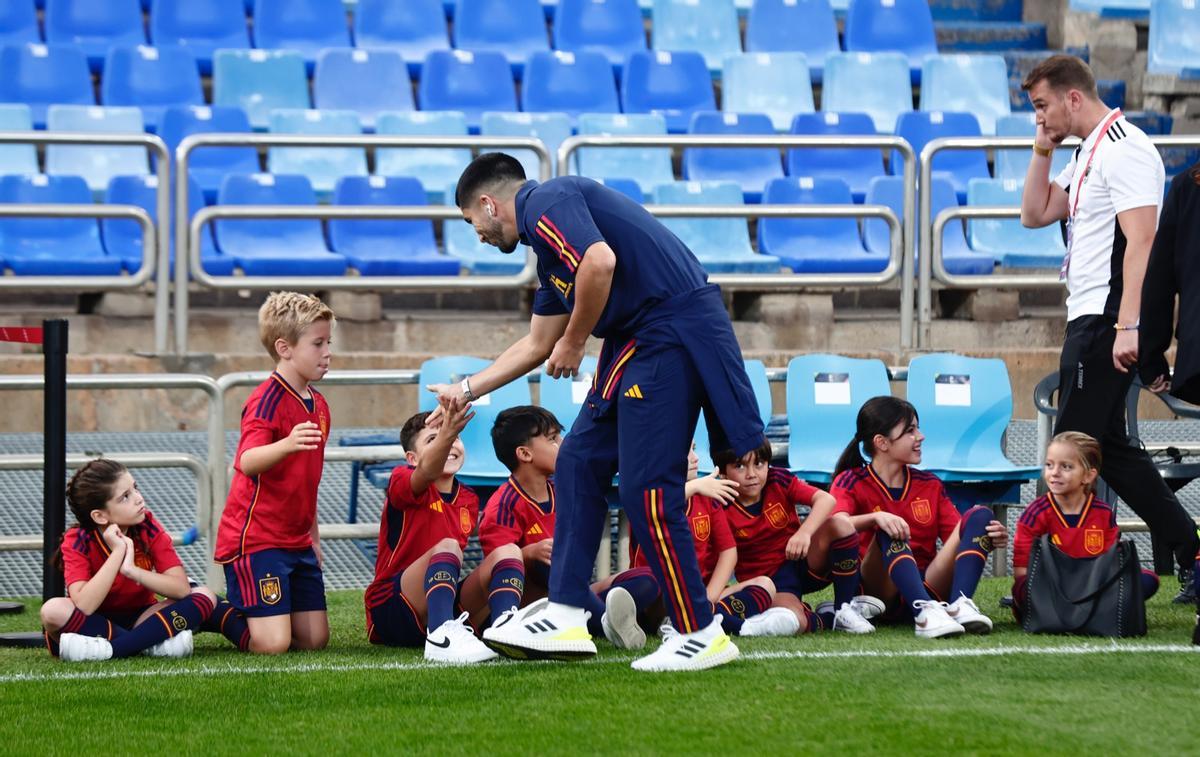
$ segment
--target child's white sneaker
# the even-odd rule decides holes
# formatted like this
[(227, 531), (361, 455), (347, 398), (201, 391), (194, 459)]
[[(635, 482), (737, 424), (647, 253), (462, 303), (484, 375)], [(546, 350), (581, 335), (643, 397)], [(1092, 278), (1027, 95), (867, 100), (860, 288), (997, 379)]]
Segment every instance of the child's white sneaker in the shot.
[(989, 634), (993, 627), (993, 621), (981, 612), (971, 598), (961, 595), (954, 602), (950, 603), (946, 610), (949, 617), (961, 625), (967, 632), (977, 634)]
[(474, 634), (467, 623), (468, 613), (463, 613), (457, 618), (446, 621), (427, 635), (425, 647), (425, 659), (434, 662), (461, 665), (478, 663), (496, 659), (498, 655), (482, 643)]
[(112, 647), (110, 642), (105, 638), (69, 633), (63, 633), (59, 639), (59, 658), (64, 661), (71, 662), (101, 661), (111, 659), (112, 655)]
[(605, 637), (618, 649), (642, 649), (646, 643), (646, 635), (638, 623), (636, 605), (630, 593), (622, 587), (612, 587), (605, 596), (606, 610), (600, 620)]
[(886, 610), (886, 606), (883, 601), (873, 596), (867, 595), (858, 595), (851, 600), (851, 604), (865, 620), (869, 621), (883, 614)]
[(875, 632), (875, 628), (869, 621), (864, 618), (859, 609), (853, 602), (842, 603), (834, 615), (832, 630), (836, 630), (854, 634), (867, 634)]
[(588, 612), (582, 608), (551, 602), (544, 597), (515, 614), (505, 614), (493, 625), (483, 632), (483, 640), (486, 645), (507, 657), (517, 659), (550, 659), (567, 660), (593, 656), (597, 649), (587, 628)]
[(194, 644), (193, 633), (189, 628), (178, 633), (174, 636), (150, 647), (143, 651), (143, 655), (154, 657), (183, 658), (190, 657), (193, 652)]
[(962, 635), (965, 631), (964, 627), (949, 616), (944, 602), (917, 600), (912, 603), (914, 609), (918, 611), (914, 621), (915, 635), (919, 638), (941, 638)]
[(761, 637), (792, 636), (799, 632), (800, 628), (799, 620), (793, 611), (784, 607), (770, 607), (764, 611), (745, 619), (739, 632), (739, 636), (750, 637)]
[(633, 662), (631, 666), (635, 670), (655, 672), (703, 670), (730, 662), (738, 657), (740, 651), (722, 628), (721, 618), (718, 614), (706, 628), (687, 634), (679, 634), (664, 641), (656, 651)]

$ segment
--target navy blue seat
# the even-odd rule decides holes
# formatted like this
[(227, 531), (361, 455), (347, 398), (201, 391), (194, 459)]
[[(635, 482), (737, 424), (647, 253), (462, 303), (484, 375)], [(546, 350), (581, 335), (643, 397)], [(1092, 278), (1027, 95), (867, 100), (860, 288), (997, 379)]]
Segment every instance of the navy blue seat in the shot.
[(636, 180), (625, 178), (615, 178), (611, 177), (601, 179), (600, 183), (625, 195), (638, 204), (645, 204), (645, 196)]
[(440, 0), (406, 0), (400, 3), (393, 0), (358, 0), (354, 14), (354, 39), (360, 49), (385, 49), (400, 53), (408, 64), (410, 76), (418, 76), (425, 57), (434, 50), (449, 50), (450, 46), (446, 17)]
[[(950, 113), (917, 111), (903, 114), (898, 120), (896, 134), (909, 142), (918, 157), (928, 142), (941, 137), (977, 137), (981, 135), (979, 125), (974, 115), (967, 113)], [(943, 150), (933, 156), (933, 172), (950, 178), (961, 205), (966, 202), (967, 184), (972, 178), (990, 178), (985, 150)], [(891, 160), (891, 173), (898, 176), (903, 174), (904, 160), (899, 152), (893, 152)]]
[[(864, 248), (856, 220), (852, 218), (761, 218), (758, 223), (758, 247), (760, 252), (775, 256), (794, 271), (802, 273), (842, 273), (879, 272), (886, 267), (888, 256), (869, 251)], [(773, 180), (768, 184), (763, 197), (764, 204), (853, 204), (849, 186), (838, 178), (790, 177)]]
[(52, 104), (68, 104), (95, 105), (95, 97), (86, 56), (77, 46), (28, 44), (0, 47), (0, 71), (4, 72), (0, 79), (0, 103), (24, 103), (30, 107), (33, 123), (36, 128), (45, 128), (47, 107)]
[(101, 102), (107, 106), (135, 106), (141, 109), (147, 131), (157, 132), (164, 109), (171, 106), (204, 105), (204, 99), (199, 70), (195, 59), (187, 49), (177, 46), (154, 48), (142, 46), (134, 48), (110, 47), (105, 64), (101, 92)]
[[(783, 176), (780, 150), (776, 148), (690, 148), (684, 151), (683, 166), (684, 178), (694, 181), (732, 181), (741, 185), (746, 202), (759, 202), (766, 182)], [(733, 134), (774, 136), (774, 127), (769, 117), (760, 113), (734, 113), (700, 112), (693, 115), (689, 134)]]
[(828, 55), (841, 52), (838, 40), (837, 23), (829, 0), (756, 0), (750, 9), (746, 24), (746, 52), (801, 52), (807, 57), (813, 82), (821, 82), (825, 60)]
[(41, 42), (42, 38), (37, 16), (36, 8), (33, 0), (9, 0), (0, 7), (0, 45), (35, 43)]
[[(791, 176), (809, 176), (817, 178), (839, 178), (848, 184), (856, 202), (862, 202), (873, 177), (885, 175), (881, 150), (870, 148), (815, 148), (808, 147), (787, 150), (787, 173)], [(796, 135), (827, 136), (841, 135), (852, 136), (875, 136), (873, 120), (864, 113), (825, 113), (799, 113), (792, 122), (791, 133)]]
[(115, 46), (133, 46), (146, 44), (140, 0), (46, 0), (44, 19), (47, 42), (53, 44), (71, 44), (79, 46), (87, 57), (92, 71), (97, 72), (101, 70), (108, 48)]
[(508, 62), (502, 53), (491, 51), (472, 52), (460, 50), (431, 52), (426, 56), (418, 89), (418, 104), (422, 111), (462, 111), (472, 133), (478, 133), (482, 114), (486, 111), (517, 111), (518, 107), (513, 80)]
[[(992, 273), (995, 263), (991, 254), (983, 254), (968, 247), (963, 230), (962, 220), (950, 222), (944, 229), (942, 253), (945, 266), (950, 273), (961, 275), (979, 275)], [(903, 224), (903, 202), (904, 186), (902, 177), (892, 176), (872, 179), (865, 203), (886, 205), (894, 211)], [(931, 221), (944, 209), (958, 205), (953, 185), (944, 176), (934, 176), (931, 183)], [(864, 226), (867, 249), (878, 254), (889, 254), (889, 234), (887, 225), (884, 221), (876, 219), (865, 219)]]
[(342, 48), (351, 46), (351, 36), (342, 0), (255, 0), (253, 32), (255, 46), (264, 49), (284, 49), (295, 50), (302, 54), (310, 72), (314, 66), (318, 53), (325, 48)]
[[(665, 217), (660, 220), (691, 250), (704, 268), (711, 273), (777, 273), (780, 269), (780, 260), (770, 254), (757, 254), (751, 246), (747, 222), (741, 218), (695, 218)], [(740, 186), (731, 182), (674, 182), (657, 186), (653, 194), (654, 203), (666, 205), (740, 205), (742, 200)]]
[[(332, 248), (347, 259), (351, 267), (364, 276), (395, 275), (458, 275), (460, 268), (458, 261), (437, 251), (432, 220), (370, 219), (362, 220), (334, 219), (329, 221), (329, 235)], [(426, 206), (426, 193), (420, 182), (412, 177), (348, 176), (338, 181), (333, 194), (333, 205), (350, 205)]]
[[(240, 108), (227, 106), (187, 106), (166, 108), (158, 131), (172, 155), (184, 138), (193, 134), (210, 133), (250, 133), (252, 129), (245, 113)], [(229, 174), (252, 174), (261, 171), (257, 150), (252, 147), (203, 147), (189, 154), (189, 175), (201, 189), (207, 202), (214, 202), (224, 177)]]
[[(101, 242), (99, 227), (96, 218), (34, 218), (0, 217), (0, 257), (3, 266), (17, 275), (58, 276), (71, 275), (119, 275), (122, 267), (120, 259), (106, 255)], [(85, 181), (79, 176), (48, 176), (38, 175), (12, 175), (0, 177), (0, 204), (69, 204), (92, 205), (92, 195)]]
[(912, 83), (919, 83), (922, 65), (928, 56), (936, 55), (938, 51), (933, 22), (928, 0), (853, 0), (847, 13), (845, 25), (845, 48), (847, 52), (900, 52), (908, 57)]
[(621, 70), (629, 54), (646, 50), (646, 39), (642, 15), (636, 0), (559, 0), (554, 22), (553, 35), (556, 50), (574, 52), (597, 52), (603, 54), (617, 71)]
[(710, 74), (703, 56), (695, 52), (644, 51), (631, 54), (627, 62), (621, 84), (623, 110), (627, 113), (659, 113), (666, 119), (668, 131), (672, 133), (682, 133), (686, 131), (693, 113), (700, 111), (712, 111), (717, 109)]
[(213, 56), (216, 50), (247, 48), (251, 46), (245, 11), (242, 0), (153, 0), (150, 18), (150, 35), (153, 44), (159, 46), (177, 45), (186, 48), (196, 59), (202, 74), (211, 74)]
[(318, 56), (313, 78), (313, 95), (315, 107), (322, 110), (348, 110), (356, 113), (363, 129), (374, 132), (377, 116), (383, 112), (412, 111), (415, 107), (407, 66), (401, 54), (393, 50), (325, 49)]
[(544, 14), (538, 0), (457, 0), (454, 16), (453, 33), (454, 45), (457, 49), (478, 52), (494, 52), (504, 54), (516, 75), (519, 79), (526, 60), (533, 53), (550, 50)]
[(522, 109), (528, 112), (559, 112), (567, 114), (574, 123), (580, 113), (618, 113), (620, 109), (617, 87), (609, 61), (603, 54), (592, 51), (564, 52), (563, 51), (533, 53), (527, 62), (521, 89)]

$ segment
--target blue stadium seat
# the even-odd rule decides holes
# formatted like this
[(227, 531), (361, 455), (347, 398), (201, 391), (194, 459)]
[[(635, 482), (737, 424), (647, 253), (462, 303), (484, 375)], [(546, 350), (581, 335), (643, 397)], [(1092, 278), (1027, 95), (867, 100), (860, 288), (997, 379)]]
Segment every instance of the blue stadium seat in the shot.
[(585, 112), (608, 113), (621, 112), (616, 83), (609, 60), (603, 54), (592, 51), (564, 52), (563, 51), (533, 53), (527, 62), (521, 89), (522, 109), (528, 112), (565, 112), (574, 124), (580, 114)]
[[(340, 276), (346, 271), (346, 258), (327, 249), (321, 221), (316, 219), (249, 219), (245, 220), (221, 220), (216, 222), (215, 237), (220, 251), (234, 260), (245, 275), (252, 276)], [(218, 205), (316, 205), (316, 197), (306, 177), (301, 175), (231, 174), (224, 179), (218, 198)]]
[(426, 57), (418, 89), (418, 104), (422, 111), (461, 111), (472, 133), (478, 133), (482, 112), (487, 111), (517, 111), (518, 107), (513, 80), (507, 60), (503, 54), (493, 51), (472, 52), (460, 50), (431, 52)]
[[(645, 195), (651, 193), (656, 185), (675, 181), (670, 148), (610, 147), (589, 147), (576, 150), (577, 173), (596, 179), (625, 178), (635, 180)], [(584, 114), (579, 117), (578, 130), (579, 135), (636, 135), (653, 136), (666, 134), (666, 120), (660, 114)]]
[(932, 17), (927, 0), (853, 0), (846, 15), (845, 28), (845, 48), (847, 52), (879, 52), (892, 51), (902, 53), (907, 57), (911, 73), (911, 81), (915, 84), (920, 82), (921, 68), (925, 58), (938, 52)]
[(621, 90), (624, 113), (659, 113), (665, 118), (668, 131), (672, 133), (685, 133), (693, 112), (717, 110), (711, 78), (703, 56), (695, 52), (646, 51), (631, 54), (622, 77)]
[[(862, 202), (872, 178), (885, 174), (881, 150), (865, 148), (796, 148), (787, 151), (787, 173), (791, 176), (809, 176), (817, 178), (839, 178), (849, 185), (855, 202)], [(874, 136), (875, 132), (871, 117), (863, 113), (825, 113), (799, 113), (792, 122), (791, 134), (822, 136), (840, 135), (853, 136)]]
[[(327, 199), (338, 179), (343, 176), (364, 176), (368, 174), (366, 152), (364, 148), (344, 147), (269, 147), (267, 158), (268, 173), (276, 174), (302, 174), (308, 178), (319, 199)], [(325, 135), (360, 135), (362, 131), (356, 113), (348, 110), (336, 111), (285, 109), (271, 111), (269, 132), (280, 134)]]
[(597, 369), (597, 357), (586, 355), (582, 360), (576, 377), (553, 378), (543, 373), (539, 380), (539, 405), (552, 413), (568, 432), (583, 405), (590, 390), (593, 377)]
[(645, 204), (645, 196), (637, 182), (631, 179), (621, 178), (606, 178), (600, 180), (600, 183), (607, 187), (623, 194), (638, 204)]
[[(759, 202), (767, 181), (784, 176), (779, 148), (689, 148), (684, 151), (682, 163), (684, 178), (690, 181), (732, 181), (740, 185), (747, 202)], [(741, 113), (698, 112), (693, 115), (689, 134), (744, 135), (774, 135), (774, 128), (769, 117), (760, 113)]]
[(746, 52), (799, 52), (806, 56), (814, 83), (822, 81), (825, 60), (831, 54), (840, 53), (837, 24), (829, 0), (756, 0), (750, 10), (746, 23)]
[(47, 106), (51, 104), (95, 105), (95, 97), (86, 57), (78, 47), (67, 45), (26, 44), (0, 47), (0, 71), (5, 72), (0, 78), (0, 103), (23, 103), (30, 106), (34, 127), (45, 128)]
[(876, 133), (893, 134), (899, 116), (912, 110), (912, 96), (907, 59), (901, 53), (883, 52), (879, 53), (847, 53), (831, 55), (826, 60), (822, 97), (822, 110), (829, 112), (865, 112), (872, 118)]
[[(989, 255), (1005, 267), (1059, 268), (1066, 252), (1060, 226), (1056, 224), (1034, 229), (1024, 227), (1018, 218), (1005, 219), (975, 219), (968, 222), (968, 232), (971, 245), (976, 252)], [(968, 193), (968, 205), (1009, 206), (1020, 207), (1023, 181), (1012, 180), (975, 179), (970, 182)]]
[(812, 483), (827, 483), (831, 481), (837, 460), (846, 444), (855, 437), (857, 413), (868, 398), (891, 395), (888, 373), (884, 363), (877, 359), (861, 359), (829, 354), (807, 354), (792, 358), (787, 367), (786, 403), (789, 431), (788, 464), (793, 473)]
[(300, 52), (311, 71), (319, 52), (325, 48), (344, 48), (352, 45), (348, 22), (342, 0), (255, 0), (253, 34), (255, 46), (264, 49), (285, 49)]
[(354, 15), (354, 36), (357, 47), (364, 49), (387, 49), (400, 53), (408, 63), (410, 75), (416, 77), (427, 54), (437, 50), (450, 50), (450, 45), (445, 14), (440, 0), (406, 0), (400, 3), (393, 0), (358, 0)]
[(219, 50), (214, 54), (213, 69), (213, 104), (240, 107), (245, 111), (253, 128), (260, 131), (268, 127), (270, 110), (280, 108), (308, 109), (310, 105), (307, 76), (303, 57), (295, 51), (283, 50)]
[[(474, 275), (514, 275), (520, 273), (526, 263), (529, 248), (520, 244), (512, 254), (503, 254), (495, 247), (481, 243), (472, 226), (457, 220), (448, 220), (443, 223), (443, 240), (447, 254), (457, 261), (462, 268)], [(454, 185), (450, 185), (446, 196), (452, 198)]]
[(190, 51), (196, 59), (203, 75), (211, 74), (214, 52), (219, 49), (240, 49), (252, 47), (242, 0), (190, 0), (183, 2), (176, 0), (153, 0), (150, 18), (150, 37), (155, 46), (179, 45)]
[[(351, 267), (364, 276), (391, 275), (458, 275), (460, 267), (457, 261), (438, 252), (431, 220), (371, 219), (362, 220), (334, 219), (329, 221), (329, 236), (332, 248), (347, 259)], [(334, 192), (333, 205), (373, 205), (426, 206), (426, 193), (418, 180), (410, 177), (348, 176), (339, 180)]]
[(920, 109), (924, 111), (964, 112), (976, 115), (982, 135), (995, 135), (996, 120), (1010, 113), (1007, 70), (1004, 60), (1000, 55), (969, 55), (962, 54), (932, 56), (925, 60), (920, 97)]
[(47, 43), (55, 44), (71, 44), (79, 46), (87, 57), (92, 71), (98, 73), (101, 69), (109, 47), (143, 45), (147, 42), (143, 25), (142, 9), (138, 0), (46, 0), (44, 18)]
[(629, 54), (646, 50), (646, 38), (642, 16), (636, 0), (559, 0), (553, 31), (554, 46), (557, 50), (575, 52), (589, 51), (604, 54), (615, 70), (621, 70)]
[(41, 31), (38, 22), (36, 7), (33, 0), (10, 0), (0, 7), (0, 45), (16, 45), (28, 43), (38, 43), (42, 41)]
[[(1024, 148), (995, 150), (994, 178), (1001, 180), (1013, 179), (1023, 183), (1032, 154), (1029, 147)], [(996, 137), (1028, 137), (1031, 145), (1036, 131), (1035, 116), (1031, 113), (1016, 113), (996, 120)], [(1053, 179), (1070, 163), (1072, 148), (1063, 148), (1055, 151), (1048, 177)]]
[[(743, 362), (755, 396), (759, 417), (765, 427), (770, 423), (772, 412), (772, 397), (765, 365), (761, 360), (748, 359)], [(705, 475), (714, 469), (711, 455), (712, 437), (709, 427), (709, 422), (705, 413), (701, 411), (697, 424), (693, 442), (698, 459), (698, 473)]]
[[(53, 144), (46, 147), (46, 173), (52, 175), (77, 175), (83, 177), (94, 194), (102, 196), (112, 177), (119, 175), (142, 175), (150, 173), (147, 151), (144, 147), (90, 144), (72, 145)], [(141, 134), (144, 130), (141, 111), (134, 107), (112, 107), (65, 105), (50, 105), (47, 115), (47, 127), (49, 131), (125, 134)]]
[(1200, 78), (1200, 14), (1193, 0), (1153, 0), (1150, 7), (1150, 19), (1147, 69), (1149, 73), (1171, 75), (1191, 79)]
[(812, 112), (814, 108), (810, 71), (804, 54), (783, 52), (771, 53), (760, 52), (733, 56), (726, 59), (722, 79), (722, 110), (728, 113), (767, 113), (775, 131), (787, 132), (796, 114)]
[[(942, 254), (946, 268), (950, 273), (962, 275), (977, 275), (988, 274), (993, 271), (995, 262), (991, 255), (972, 251), (967, 244), (961, 220), (949, 223), (944, 229)], [(898, 176), (873, 178), (867, 194), (866, 203), (887, 205), (894, 211), (903, 224), (903, 178)], [(931, 183), (931, 221), (945, 208), (959, 206), (953, 186), (947, 178), (935, 175)], [(867, 218), (864, 222), (864, 233), (867, 249), (878, 254), (889, 254), (889, 232), (885, 221)]]
[[(918, 157), (928, 142), (941, 137), (980, 137), (979, 123), (971, 113), (919, 112), (903, 113), (898, 120), (896, 134), (909, 142)], [(986, 152), (982, 150), (944, 150), (933, 156), (933, 170), (935, 174), (943, 174), (950, 179), (961, 204), (966, 202), (967, 182), (973, 178), (989, 178)], [(905, 162), (899, 151), (893, 151), (890, 167), (892, 175), (902, 176)]]
[[(39, 172), (37, 149), (33, 144), (5, 144), (0, 146), (0, 175), (15, 174), (35, 174)], [(0, 131), (27, 131), (33, 129), (31, 111), (28, 105), (16, 103), (0, 105)]]
[[(542, 140), (551, 155), (550, 175), (554, 176), (559, 144), (572, 135), (571, 121), (565, 113), (511, 113), (489, 112), (483, 114), (481, 136), (531, 137)], [(540, 180), (540, 166), (537, 156), (533, 151), (504, 148), (503, 151), (518, 159), (521, 163), (529, 179)]]
[[(431, 203), (441, 203), (443, 196), (443, 188), (456, 183), (462, 172), (471, 161), (471, 150), (464, 148), (386, 148), (377, 150), (375, 174), (386, 176), (409, 176), (417, 178), (426, 189)], [(465, 116), (460, 112), (445, 112), (424, 111), (384, 113), (377, 118), (376, 132), (381, 135), (432, 136), (467, 136), (468, 132)]]
[(702, 54), (710, 71), (714, 73), (720, 71), (725, 57), (742, 53), (738, 19), (733, 0), (654, 0), (652, 13), (651, 42), (653, 50), (672, 52), (694, 51)]
[[(775, 256), (794, 271), (801, 273), (838, 273), (879, 272), (886, 267), (888, 255), (871, 252), (864, 248), (857, 221), (852, 218), (761, 218), (758, 223), (758, 247), (761, 252)], [(790, 176), (770, 181), (763, 197), (763, 204), (853, 204), (851, 193), (845, 182), (839, 179)]]
[(1122, 18), (1145, 20), (1152, 11), (1153, 0), (1070, 0), (1069, 6), (1071, 10), (1086, 13), (1095, 13), (1106, 19), (1111, 18), (1115, 19)]
[(315, 108), (326, 110), (350, 110), (357, 114), (364, 129), (373, 131), (379, 113), (389, 111), (410, 111), (415, 108), (407, 66), (401, 54), (393, 50), (329, 49), (319, 52), (313, 78), (313, 95)]
[[(96, 218), (30, 218), (6, 217), (0, 219), (0, 263), (16, 275), (62, 276), (67, 275), (118, 275), (121, 271), (121, 261), (104, 253)], [(35, 174), (0, 176), (0, 204), (35, 203), (92, 205), (92, 195), (84, 180), (77, 176), (50, 176)]]
[(164, 111), (168, 106), (205, 105), (199, 71), (194, 57), (184, 48), (176, 46), (155, 48), (140, 46), (135, 48), (110, 48), (105, 64), (101, 92), (101, 101), (108, 106), (135, 106), (141, 109), (147, 130), (156, 132)]
[[(159, 136), (163, 139), (172, 155), (186, 136), (203, 133), (250, 133), (251, 129), (248, 118), (240, 108), (224, 106), (187, 106), (166, 108), (160, 125)], [(224, 176), (232, 173), (251, 174), (261, 171), (257, 150), (253, 147), (210, 147), (194, 150), (189, 157), (189, 175), (201, 189), (207, 202), (214, 202)]]
[[(755, 253), (751, 245), (746, 219), (739, 218), (677, 218), (663, 217), (661, 222), (686, 244), (709, 273), (778, 273), (781, 267), (780, 260), (770, 255)], [(742, 191), (734, 182), (673, 182), (660, 185), (653, 190), (654, 204), (677, 205), (742, 205)]]
[(515, 75), (520, 78), (526, 60), (532, 53), (550, 50), (544, 14), (538, 0), (457, 0), (453, 28), (454, 47), (474, 52), (497, 52), (506, 57)]
[(1016, 466), (1004, 456), (1003, 439), (1012, 415), (1012, 392), (1007, 368), (1003, 360), (975, 358), (943, 353), (915, 356), (908, 366), (907, 398), (917, 409), (925, 439), (922, 445), (922, 469), (933, 473), (944, 481), (1022, 481), (1036, 479), (1038, 468)]

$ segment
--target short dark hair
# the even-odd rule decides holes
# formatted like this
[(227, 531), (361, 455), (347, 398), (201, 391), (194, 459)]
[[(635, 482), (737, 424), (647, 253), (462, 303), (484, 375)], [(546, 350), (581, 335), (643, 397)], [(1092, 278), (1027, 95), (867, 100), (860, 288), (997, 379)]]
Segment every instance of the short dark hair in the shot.
[(1041, 81), (1045, 81), (1053, 91), (1059, 92), (1076, 89), (1098, 100), (1098, 94), (1094, 76), (1089, 66), (1077, 57), (1065, 54), (1057, 54), (1045, 59), (1029, 72), (1022, 84), (1023, 91), (1029, 91)]
[(406, 452), (415, 451), (414, 447), (415, 439), (424, 428), (431, 413), (430, 411), (424, 411), (415, 414), (406, 420), (402, 427), (400, 434), (400, 440), (402, 446)]
[(516, 456), (516, 449), (527, 444), (535, 437), (547, 435), (555, 431), (561, 432), (563, 427), (554, 414), (540, 406), (524, 405), (505, 409), (498, 414), (491, 430), (492, 441), (496, 456), (510, 471), (515, 471), (519, 463)]
[(515, 182), (524, 182), (527, 178), (520, 162), (508, 154), (497, 152), (480, 154), (464, 170), (457, 183), (455, 195), (456, 205), (460, 208), (466, 208), (479, 195), (500, 185)]
[[(742, 456), (738, 456), (732, 448), (715, 449), (710, 452), (715, 468), (723, 473), (724, 468), (739, 461)], [(769, 440), (765, 440), (760, 446), (752, 451), (756, 462), (765, 462), (770, 464), (773, 455), (772, 446)]]

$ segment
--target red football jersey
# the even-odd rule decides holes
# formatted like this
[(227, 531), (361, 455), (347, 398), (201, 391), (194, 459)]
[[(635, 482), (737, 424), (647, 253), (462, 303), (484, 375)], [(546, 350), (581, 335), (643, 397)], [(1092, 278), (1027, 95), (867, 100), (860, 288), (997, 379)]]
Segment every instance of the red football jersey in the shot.
[(391, 596), (390, 582), (443, 538), (456, 538), (461, 548), (465, 548), (478, 520), (479, 501), (474, 491), (456, 480), (450, 497), (444, 497), (432, 483), (418, 496), (412, 492), (411, 481), (415, 468), (402, 464), (394, 469), (389, 482), (386, 500), (381, 516), (375, 576), (365, 595), (367, 608), (376, 607)]
[[(69, 528), (64, 535), (62, 546), (65, 583), (68, 588), (75, 583), (88, 581), (101, 569), (111, 552), (99, 531), (77, 527)], [(172, 538), (147, 510), (144, 522), (132, 527), (126, 532), (135, 545), (135, 564), (142, 569), (162, 573), (173, 567), (182, 565), (172, 543)], [(102, 614), (106, 612), (127, 612), (141, 609), (156, 602), (157, 598), (151, 590), (130, 579), (118, 574), (98, 610)]]
[[(726, 512), (721, 503), (701, 495), (694, 495), (689, 499), (686, 512), (702, 577), (706, 583), (711, 577), (721, 553), (736, 546), (735, 541), (726, 516)], [(632, 556), (631, 567), (648, 567), (646, 554), (635, 541), (631, 541)]]
[(1013, 544), (1013, 568), (1027, 568), (1033, 543), (1044, 534), (1050, 534), (1052, 543), (1069, 556), (1077, 558), (1094, 557), (1110, 549), (1119, 537), (1115, 511), (1111, 506), (1091, 495), (1075, 521), (1075, 525), (1069, 525), (1070, 516), (1066, 516), (1052, 494), (1048, 493), (1032, 502), (1023, 512), (1019, 519)]
[(521, 548), (553, 537), (556, 507), (556, 500), (553, 482), (547, 482), (549, 498), (547, 502), (538, 502), (524, 490), (514, 478), (510, 477), (492, 496), (485, 507), (479, 527), (479, 538), (485, 556), (498, 547), (508, 544), (514, 544)]
[(738, 550), (736, 573), (739, 580), (747, 580), (754, 577), (773, 575), (786, 560), (785, 548), (788, 541), (801, 525), (795, 505), (811, 506), (814, 496), (819, 490), (798, 478), (786, 469), (771, 467), (759, 503), (748, 508), (736, 502), (726, 508), (725, 513)]
[[(909, 544), (919, 568), (924, 571), (936, 555), (938, 539), (946, 540), (953, 532), (961, 517), (956, 507), (946, 495), (941, 482), (935, 475), (905, 466), (905, 482), (899, 497), (895, 498), (889, 489), (868, 464), (844, 471), (834, 481), (830, 491), (838, 501), (834, 511), (856, 516), (883, 511), (902, 517), (908, 524), (911, 536)], [(874, 528), (860, 533), (860, 554), (864, 557), (875, 535)]]
[[(216, 562), (229, 562), (243, 555), (271, 548), (301, 550), (312, 547), (311, 531), (316, 519), (318, 489), (323, 469), (323, 457), (330, 426), (330, 413), (325, 398), (310, 385), (313, 406), (310, 412), (304, 399), (276, 372), (255, 390), (243, 407), (240, 439), (234, 459), (234, 476), (218, 530), (215, 556)], [(258, 476), (248, 476), (241, 471), (241, 459), (246, 450), (270, 444), (287, 437), (296, 425), (306, 421), (316, 422), (323, 436), (317, 449), (295, 452)]]

